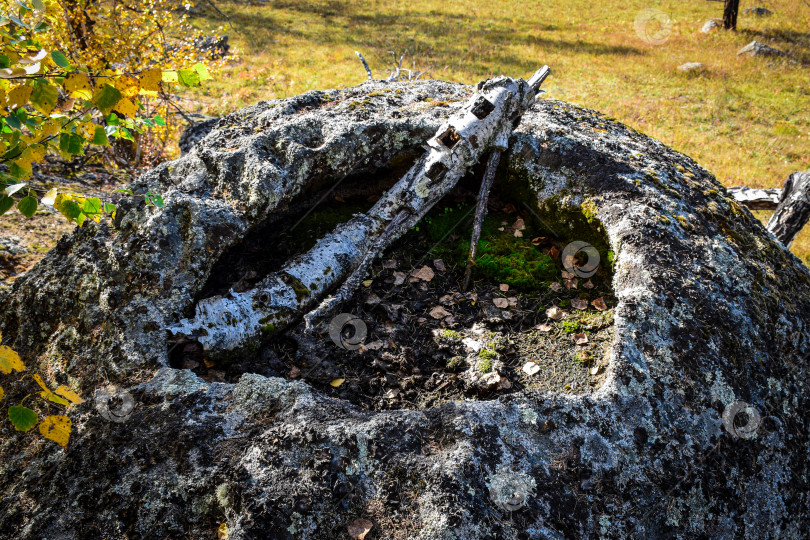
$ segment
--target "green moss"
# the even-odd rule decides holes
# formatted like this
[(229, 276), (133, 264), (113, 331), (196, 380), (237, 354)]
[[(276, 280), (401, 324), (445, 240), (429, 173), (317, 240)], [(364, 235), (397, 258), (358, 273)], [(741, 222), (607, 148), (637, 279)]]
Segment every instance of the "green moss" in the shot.
[(444, 338), (451, 339), (455, 339), (459, 340), (463, 338), (463, 335), (458, 332), (448, 329), (442, 329), (440, 335)]
[(561, 326), (564, 332), (568, 334), (578, 333), (582, 326), (581, 322), (578, 320), (566, 320), (561, 322)]
[(491, 359), (485, 358), (480, 358), (476, 365), (476, 369), (480, 372), (485, 374), (492, 371), (492, 363)]
[(269, 324), (261, 326), (261, 330), (263, 333), (270, 334), (275, 332), (277, 327), (273, 324)]
[(658, 218), (659, 222), (663, 224), (664, 225), (668, 225), (672, 222), (666, 216), (660, 215)]
[(466, 365), (466, 361), (465, 357), (461, 356), (454, 356), (447, 362), (445, 370), (452, 373), (462, 371)]
[(483, 359), (490, 360), (491, 360), (497, 357), (497, 353), (496, 353), (492, 350), (484, 348), (479, 351), (478, 356)]

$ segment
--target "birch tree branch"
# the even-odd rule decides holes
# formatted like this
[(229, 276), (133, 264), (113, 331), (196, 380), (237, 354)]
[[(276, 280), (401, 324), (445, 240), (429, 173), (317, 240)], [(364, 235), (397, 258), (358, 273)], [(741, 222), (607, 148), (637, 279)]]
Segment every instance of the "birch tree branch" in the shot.
[[(197, 340), (207, 352), (223, 354), (240, 349), (284, 328), (323, 302), (319, 310), (323, 312), (336, 302), (326, 295), (342, 284), (394, 241), (416, 224), (458, 181), (491, 148), (505, 148), (516, 121), (533, 103), (540, 84), (549, 71), (545, 66), (528, 82), (503, 76), (482, 83), (477, 93), (445, 123), (428, 143), (428, 150), (407, 173), (366, 212), (355, 216), (318, 241), (312, 249), (291, 259), (281, 270), (268, 276), (253, 289), (245, 292), (230, 291), (227, 295), (204, 299), (197, 304), (195, 316), (167, 328), (171, 334)], [(343, 297), (352, 289), (347, 286), (338, 296)]]

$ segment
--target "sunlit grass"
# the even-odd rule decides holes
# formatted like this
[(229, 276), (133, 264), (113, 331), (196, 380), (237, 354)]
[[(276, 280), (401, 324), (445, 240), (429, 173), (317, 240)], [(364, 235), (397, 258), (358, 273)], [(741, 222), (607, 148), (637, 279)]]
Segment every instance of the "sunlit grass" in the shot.
[[(197, 110), (219, 115), (262, 99), (285, 97), (310, 90), (356, 85), (367, 77), (353, 51), (363, 52), (378, 78), (386, 75), (392, 62), (390, 51), (410, 51), (404, 66), (428, 72), (432, 78), (471, 83), (500, 73), (527, 77), (544, 62), (554, 70), (545, 84), (546, 95), (598, 110), (660, 140), (695, 159), (727, 185), (779, 186), (789, 173), (810, 167), (810, 5), (798, 0), (758, 1), (776, 14), (766, 19), (740, 15), (738, 32), (699, 33), (705, 20), (721, 16), (722, 3), (705, 1), (571, 0), (520, 1), (516, 0), (481, 1), (279, 0), (256, 4), (216, 2), (230, 20), (224, 21), (213, 13), (196, 21), (212, 29), (224, 24), (239, 57), (225, 66), (216, 80), (195, 94)], [(637, 36), (633, 23), (640, 9), (658, 8), (672, 19), (672, 35), (661, 45), (648, 45)], [(797, 63), (736, 56), (735, 52), (755, 38), (794, 54)], [(702, 62), (709, 68), (701, 75), (687, 75), (675, 69), (684, 62)], [(810, 230), (806, 230), (793, 246), (803, 260), (810, 254)], [(744, 1), (742, 8), (755, 5)]]

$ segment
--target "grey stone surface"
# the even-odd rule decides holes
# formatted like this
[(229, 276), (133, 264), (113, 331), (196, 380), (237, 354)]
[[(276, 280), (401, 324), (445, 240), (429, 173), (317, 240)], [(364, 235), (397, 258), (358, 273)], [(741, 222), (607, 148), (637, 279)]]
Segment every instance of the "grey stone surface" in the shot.
[(716, 19), (711, 19), (705, 22), (701, 30), (702, 33), (708, 34), (717, 29), (722, 28), (722, 20)]
[(687, 72), (685, 73), (701, 71), (705, 70), (705, 64), (698, 62), (689, 62), (678, 66), (678, 70), (682, 72)]
[(738, 51), (737, 55), (761, 56), (766, 57), (783, 57), (790, 56), (785, 52), (769, 46), (758, 41), (755, 40), (750, 43)]
[(743, 15), (750, 15), (763, 17), (772, 15), (773, 13), (772, 11), (766, 8), (762, 7), (750, 7), (743, 10)]
[[(261, 102), (225, 118), (186, 155), (149, 172), (133, 184), (134, 192), (160, 191), (167, 205), (159, 210), (130, 197), (121, 204), (116, 230), (89, 223), (66, 238), (2, 297), (0, 318), (3, 340), (51, 384), (69, 384), (87, 397), (107, 383), (125, 388), (136, 406), (122, 421), (108, 421), (90, 400), (72, 410), (73, 433), (66, 452), (33, 434), (14, 433), (6, 421), (0, 425), (0, 536), (7, 538), (216, 538), (217, 527), (226, 521), (231, 538), (343, 538), (351, 521), (362, 516), (375, 523), (374, 538), (644, 538), (701, 537), (800, 538), (808, 529), (808, 416), (810, 344), (810, 271), (766, 232), (760, 223), (729, 197), (715, 178), (686, 156), (600, 114), (559, 101), (541, 100), (522, 120), (503, 159), (495, 188), (517, 190), (533, 208), (587, 206), (603, 224), (614, 253), (615, 333), (605, 385), (589, 396), (523, 391), (493, 401), (460, 401), (425, 410), (371, 411), (322, 395), (303, 382), (245, 373), (237, 383), (206, 383), (189, 371), (171, 368), (164, 328), (191, 310), (216, 260), (250, 230), (282, 214), (303, 190), (356, 172), (369, 176), (404, 152), (416, 150), (471, 91), (470, 87), (427, 80), (415, 83), (370, 83), (340, 91), (310, 92), (287, 100)], [(751, 439), (735, 436), (723, 425), (722, 412), (740, 400), (750, 404), (762, 418)], [(1, 377), (7, 400), (20, 400), (29, 390), (25, 382)]]

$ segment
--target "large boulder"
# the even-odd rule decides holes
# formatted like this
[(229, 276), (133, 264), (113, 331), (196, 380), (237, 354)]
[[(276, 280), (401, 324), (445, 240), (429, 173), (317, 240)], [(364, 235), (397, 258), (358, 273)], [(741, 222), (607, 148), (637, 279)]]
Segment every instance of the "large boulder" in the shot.
[[(367, 178), (416, 151), (473, 89), (463, 85), (427, 81), (387, 84), (375, 81), (341, 91), (311, 92), (290, 99), (258, 103), (226, 117), (184, 157), (157, 167), (132, 184), (134, 193), (162, 192), (166, 207), (147, 206), (135, 196), (122, 200), (114, 228), (88, 223), (65, 238), (2, 299), (2, 339), (51, 385), (66, 384), (90, 399), (69, 412), (74, 428), (66, 450), (2, 423), (0, 535), (9, 538), (214, 538), (226, 528), (230, 538), (340, 538), (370, 522), (375, 527), (367, 538), (760, 537), (800, 538), (808, 528), (808, 417), (810, 342), (810, 271), (774, 239), (749, 212), (733, 201), (712, 175), (684, 155), (598, 113), (555, 100), (541, 100), (526, 114), (510, 141), (496, 184), (521, 194), (534, 210), (586, 208), (603, 226), (614, 259), (615, 334), (607, 355), (607, 379), (596, 392), (581, 395), (525, 389), (496, 399), (455, 401), (424, 409), (372, 410), (329, 396), (305, 382), (245, 372), (236, 382), (208, 382), (173, 362), (165, 328), (191, 312), (218, 260), (244, 237), (302, 204), (315, 188), (344, 177)], [(27, 382), (3, 376), (4, 406), (25, 396)], [(120, 386), (117, 404), (98, 388)], [(553, 226), (566, 229), (564, 211)]]

